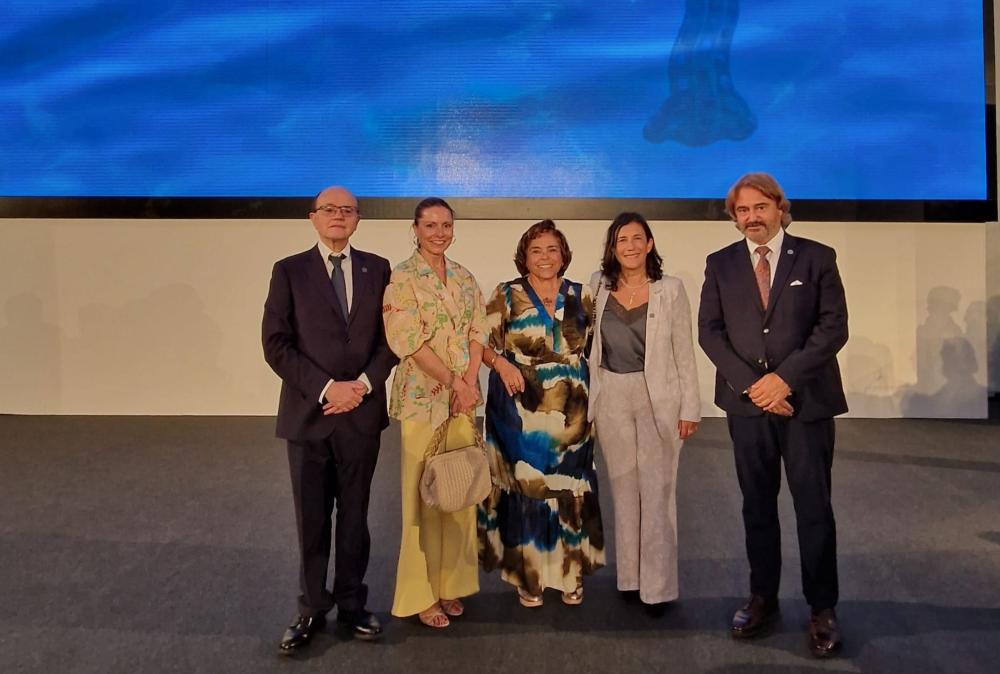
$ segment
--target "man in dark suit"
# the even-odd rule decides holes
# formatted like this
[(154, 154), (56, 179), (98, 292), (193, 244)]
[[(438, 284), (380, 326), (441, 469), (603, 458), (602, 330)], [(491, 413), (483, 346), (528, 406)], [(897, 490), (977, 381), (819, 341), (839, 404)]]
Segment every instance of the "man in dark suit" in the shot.
[[(388, 424), (384, 383), (397, 360), (386, 344), (381, 313), (382, 297), (390, 275), (388, 260), (350, 247), (349, 240), (361, 219), (356, 198), (343, 187), (329, 187), (318, 194), (309, 217), (319, 236), (318, 245), (275, 263), (263, 314), (262, 337), (265, 359), (282, 380), (277, 420), (277, 436), (286, 439), (301, 557), (299, 614), (283, 635), (279, 651), (288, 655), (307, 643), (325, 623), (325, 614), (337, 605), (337, 622), (351, 629), (357, 639), (375, 639), (382, 633), (378, 618), (366, 610), (367, 588), (363, 581), (368, 562), (370, 541), (367, 519), (371, 483), (377, 460), (381, 432)], [(331, 545), (332, 514), (336, 505), (335, 567), (332, 593), (326, 588)]]
[(814, 241), (789, 235), (783, 229), (791, 222), (790, 205), (778, 183), (768, 174), (750, 173), (739, 179), (726, 196), (726, 209), (745, 238), (708, 256), (699, 312), (699, 343), (717, 368), (715, 403), (726, 412), (734, 449), (737, 474), (743, 497), (742, 509), (750, 569), (750, 600), (734, 614), (730, 633), (738, 639), (760, 634), (777, 616), (781, 561), (780, 530), (777, 505), (782, 460), (795, 507), (804, 595), (812, 610), (809, 630), (811, 653), (822, 658), (839, 651), (841, 640), (835, 609), (838, 598), (835, 522), (831, 502), (831, 470), (834, 447), (834, 416), (848, 411), (836, 356), (848, 339), (846, 300), (833, 249)]

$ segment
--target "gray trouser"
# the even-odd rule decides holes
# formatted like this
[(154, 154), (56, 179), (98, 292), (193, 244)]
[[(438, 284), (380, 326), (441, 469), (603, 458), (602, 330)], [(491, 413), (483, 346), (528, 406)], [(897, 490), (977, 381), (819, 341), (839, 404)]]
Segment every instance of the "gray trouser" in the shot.
[(644, 376), (641, 372), (618, 374), (604, 370), (600, 372), (602, 388), (596, 412), (597, 433), (610, 478), (614, 510), (617, 575), (617, 585), (620, 590), (638, 590), (642, 601), (648, 603), (672, 601), (678, 597), (676, 495), (676, 479), (681, 442), (675, 427), (670, 437), (664, 439), (658, 434)]

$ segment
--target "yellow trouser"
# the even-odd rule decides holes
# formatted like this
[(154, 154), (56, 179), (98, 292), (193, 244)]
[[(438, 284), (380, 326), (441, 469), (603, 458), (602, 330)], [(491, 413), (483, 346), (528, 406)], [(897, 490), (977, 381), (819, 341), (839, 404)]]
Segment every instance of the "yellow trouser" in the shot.
[[(475, 506), (453, 513), (444, 513), (426, 505), (419, 495), (419, 482), (424, 466), (424, 453), (435, 429), (429, 423), (401, 421), (401, 446), (402, 533), (392, 614), (398, 617), (414, 615), (428, 608), (441, 598), (452, 599), (474, 594), (479, 591), (476, 516)], [(448, 432), (447, 449), (473, 443), (473, 433), (466, 416), (452, 419)]]

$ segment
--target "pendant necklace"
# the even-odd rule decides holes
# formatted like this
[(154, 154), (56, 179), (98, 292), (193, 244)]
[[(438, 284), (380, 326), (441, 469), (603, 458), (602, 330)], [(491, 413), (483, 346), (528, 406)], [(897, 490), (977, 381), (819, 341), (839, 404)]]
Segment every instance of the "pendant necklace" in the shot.
[(640, 291), (644, 287), (651, 281), (647, 276), (643, 282), (635, 286), (630, 285), (624, 281), (624, 277), (620, 281), (622, 286), (631, 290), (628, 300), (628, 304), (627, 308), (631, 309), (635, 297)]
[(536, 293), (541, 300), (544, 306), (549, 307), (554, 307), (555, 297), (546, 295), (536, 288), (529, 278), (528, 281), (529, 284)]

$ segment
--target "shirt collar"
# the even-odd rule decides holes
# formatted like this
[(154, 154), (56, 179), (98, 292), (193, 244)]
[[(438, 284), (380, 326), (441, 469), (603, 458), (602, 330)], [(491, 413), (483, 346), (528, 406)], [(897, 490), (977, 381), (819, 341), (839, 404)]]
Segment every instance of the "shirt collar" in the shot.
[(319, 241), (317, 247), (324, 263), (329, 264), (329, 256), (333, 254), (337, 255), (342, 254), (346, 256), (344, 262), (348, 262), (351, 257), (351, 247), (349, 242), (340, 253), (334, 253), (323, 241)]
[[(771, 260), (776, 260), (781, 250), (785, 233), (782, 226), (772, 239), (763, 245), (769, 248), (772, 254), (770, 257)], [(755, 253), (759, 245), (746, 238), (745, 241), (752, 257)]]
[[(436, 273), (417, 248), (412, 255), (415, 260), (418, 273), (423, 276), (436, 276)], [(446, 277), (450, 278), (454, 276), (451, 261), (445, 256), (445, 261)]]

